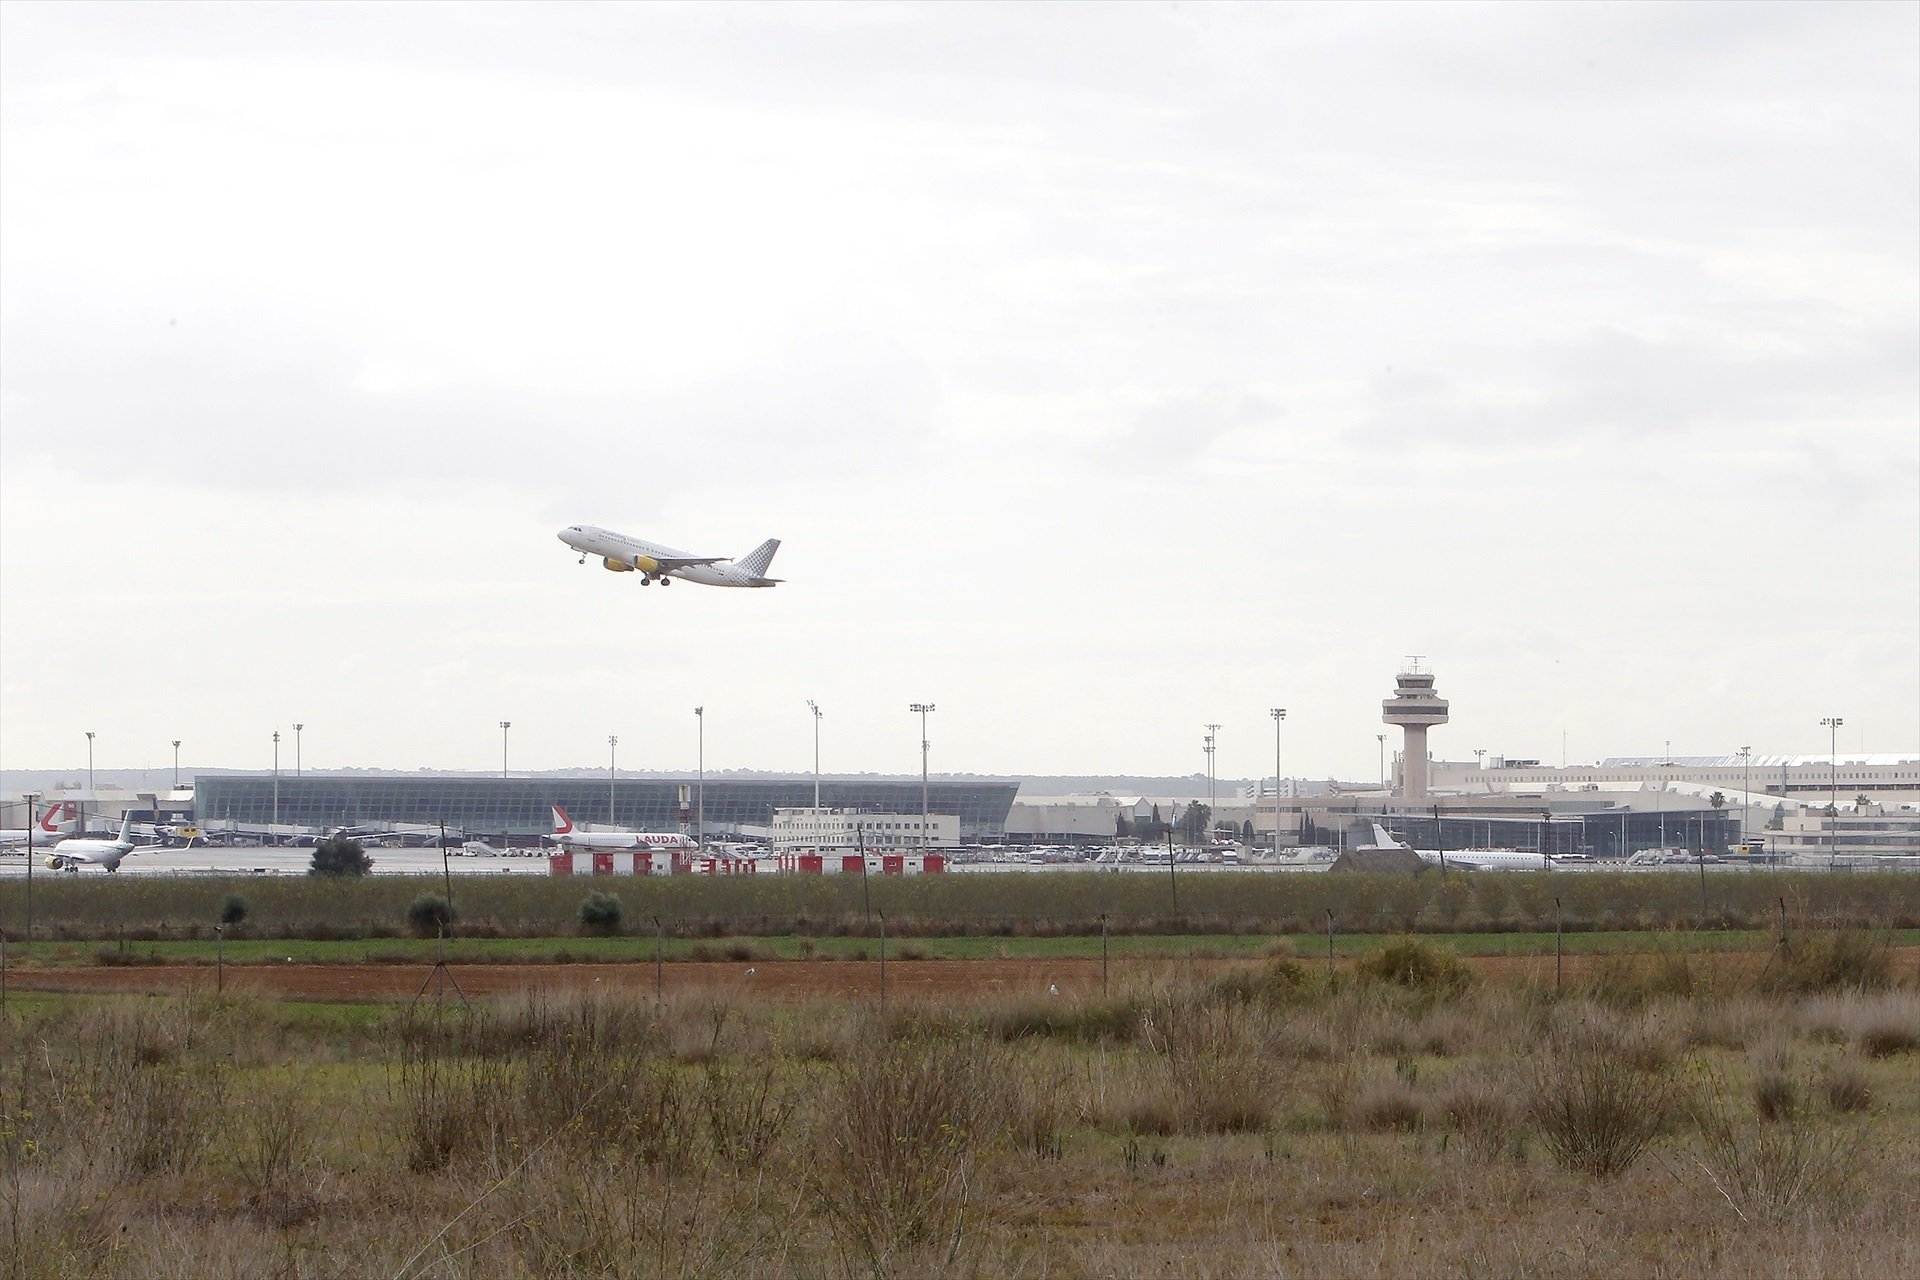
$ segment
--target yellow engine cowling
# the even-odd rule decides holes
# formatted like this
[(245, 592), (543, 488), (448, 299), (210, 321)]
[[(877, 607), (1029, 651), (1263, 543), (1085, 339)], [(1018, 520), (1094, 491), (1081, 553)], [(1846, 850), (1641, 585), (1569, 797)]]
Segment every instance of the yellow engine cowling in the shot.
[(624, 561), (606, 556), (603, 560), (604, 567), (609, 571), (622, 572), (632, 572), (633, 566)]
[(657, 560), (648, 556), (636, 554), (633, 560), (633, 568), (648, 574), (654, 574), (660, 572), (660, 566)]

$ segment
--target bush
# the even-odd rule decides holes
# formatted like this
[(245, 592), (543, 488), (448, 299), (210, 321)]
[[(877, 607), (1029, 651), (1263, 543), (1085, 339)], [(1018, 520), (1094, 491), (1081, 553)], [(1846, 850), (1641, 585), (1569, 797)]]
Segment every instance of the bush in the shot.
[(1798, 936), (1781, 948), (1777, 964), (1771, 964), (1761, 983), (1763, 990), (1792, 993), (1886, 988), (1892, 978), (1889, 951), (1861, 930), (1837, 930), (1826, 933)]
[(408, 908), (406, 913), (409, 926), (415, 935), (423, 938), (435, 936), (450, 927), (454, 918), (452, 907), (445, 898), (435, 894), (421, 894), (415, 898)]
[(1469, 984), (1471, 976), (1467, 968), (1452, 951), (1404, 938), (1366, 956), (1354, 968), (1363, 977), (1433, 994), (1457, 994)]
[(1830, 1063), (1822, 1074), (1819, 1084), (1828, 1106), (1832, 1111), (1843, 1114), (1864, 1111), (1872, 1104), (1872, 1090), (1866, 1074), (1858, 1060), (1851, 1058), (1839, 1058)]
[(236, 894), (229, 894), (223, 900), (219, 916), (222, 926), (232, 926), (244, 922), (249, 913), (248, 904), (244, 898)]
[(623, 919), (623, 907), (618, 896), (608, 892), (596, 890), (588, 894), (580, 903), (577, 914), (579, 925), (587, 932), (604, 935), (616, 934), (620, 931)]
[[(1699, 1146), (1692, 1160), (1742, 1222), (1778, 1221), (1815, 1202), (1835, 1203), (1847, 1190), (1863, 1135), (1855, 1129), (1817, 1121), (1796, 1107), (1780, 1115), (1774, 1123), (1748, 1125), (1737, 1122), (1722, 1100), (1728, 1092), (1718, 1077), (1711, 1073), (1691, 1106), (1699, 1134)], [(1800, 1088), (1790, 1081), (1789, 1088), (1797, 1095)]]
[(332, 837), (316, 845), (308, 874), (316, 876), (356, 877), (365, 875), (372, 868), (372, 859), (358, 842), (344, 837)]
[(1616, 1037), (1589, 1027), (1559, 1034), (1537, 1057), (1527, 1112), (1551, 1155), (1565, 1167), (1602, 1178), (1618, 1175), (1633, 1164), (1664, 1126), (1672, 1104), (1671, 1080), (1665, 1071), (1638, 1070), (1623, 1053)]

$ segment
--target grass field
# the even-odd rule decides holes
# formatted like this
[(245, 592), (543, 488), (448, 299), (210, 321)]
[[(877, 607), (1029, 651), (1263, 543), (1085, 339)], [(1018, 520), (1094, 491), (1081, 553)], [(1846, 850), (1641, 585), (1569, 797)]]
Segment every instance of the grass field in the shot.
[(1446, 950), (1404, 940), (1374, 948), (1332, 976), (1296, 959), (1250, 959), (1187, 978), (1170, 969), (1104, 997), (1096, 993), (783, 1003), (733, 993), (667, 1000), (538, 992), (437, 1012), (335, 1001), (15, 996), (0, 1023), (0, 1252), (8, 1278), (338, 1276), (501, 1278), (541, 1276), (1526, 1277), (1880, 1277), (1920, 1273), (1914, 1170), (1920, 1158), (1920, 991), (1873, 936), (1830, 931), (1794, 939), (1762, 981), (1724, 982), (1707, 966), (1679, 994), (1661, 956), (1621, 956), (1568, 990), (1475, 980)]
[[(1920, 928), (1920, 875), (1744, 874), (1697, 876), (1667, 873), (1512, 873), (1381, 875), (1190, 874), (1180, 879), (1090, 871), (1083, 873), (887, 877), (799, 876), (607, 878), (469, 877), (454, 880), (456, 932), (464, 936), (547, 937), (577, 933), (577, 911), (588, 892), (611, 891), (621, 899), (626, 933), (652, 934), (655, 918), (676, 937), (872, 937), (884, 925), (895, 937), (1027, 937), (1096, 935), (1103, 919), (1113, 934), (1318, 935), (1331, 917), (1338, 933), (1539, 933), (1561, 921), (1568, 931), (1768, 929), (1785, 917), (1793, 925)], [(442, 887), (437, 877), (206, 879), (201, 878), (39, 876), (32, 903), (36, 939), (208, 938), (228, 896), (244, 898), (248, 916), (241, 932), (258, 937), (371, 940), (405, 934), (409, 903)], [(11, 885), (0, 903), (0, 928), (23, 937), (27, 908), (23, 886)]]
[[(739, 936), (710, 938), (654, 937), (460, 938), (446, 944), (446, 959), (455, 964), (651, 963), (658, 953), (667, 961), (842, 959), (868, 961), (879, 956), (878, 938), (854, 937)], [(330, 940), (242, 938), (226, 940), (219, 948), (230, 965), (294, 962), (304, 964), (430, 963), (439, 955), (439, 942), (429, 939)], [(1157, 956), (1254, 957), (1277, 951), (1315, 957), (1327, 953), (1325, 934), (1127, 934), (1108, 937), (1104, 947), (1114, 959)], [(895, 959), (955, 959), (1100, 958), (1104, 941), (1098, 935), (913, 937), (889, 940), (888, 954)], [(205, 938), (117, 943), (40, 942), (10, 946), (9, 963), (47, 965), (215, 963), (216, 943)], [(1565, 934), (1562, 944), (1567, 955), (1724, 951), (1763, 952), (1775, 945), (1778, 935), (1761, 930), (1620, 931)], [(1552, 932), (1459, 933), (1432, 936), (1437, 944), (1466, 956), (1552, 955), (1556, 944)], [(1358, 957), (1391, 944), (1404, 934), (1334, 934), (1335, 956)], [(1895, 947), (1920, 945), (1920, 929), (1876, 931), (1875, 937)]]

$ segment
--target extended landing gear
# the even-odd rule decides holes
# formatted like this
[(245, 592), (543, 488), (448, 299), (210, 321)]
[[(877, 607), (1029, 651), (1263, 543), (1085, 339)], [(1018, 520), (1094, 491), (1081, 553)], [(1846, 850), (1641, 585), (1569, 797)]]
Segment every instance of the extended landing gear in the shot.
[(642, 578), (641, 586), (649, 586), (653, 584), (654, 579), (648, 575)]
[(583, 553), (579, 558), (578, 563), (583, 566), (586, 562), (586, 557)]
[(662, 576), (659, 580), (663, 587), (671, 585), (672, 580), (670, 577)]

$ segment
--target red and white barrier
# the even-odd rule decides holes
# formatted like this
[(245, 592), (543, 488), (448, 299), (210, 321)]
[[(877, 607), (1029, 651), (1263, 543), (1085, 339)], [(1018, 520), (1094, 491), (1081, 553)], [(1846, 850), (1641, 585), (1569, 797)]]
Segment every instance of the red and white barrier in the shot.
[[(749, 858), (698, 858), (679, 850), (626, 850), (614, 852), (552, 852), (548, 858), (550, 876), (671, 875), (731, 876), (757, 874), (760, 861)], [(947, 872), (947, 857), (939, 854), (869, 854), (864, 857), (858, 853), (823, 854), (819, 852), (779, 853), (770, 860), (772, 870), (781, 874), (819, 875), (824, 874), (909, 876)]]

